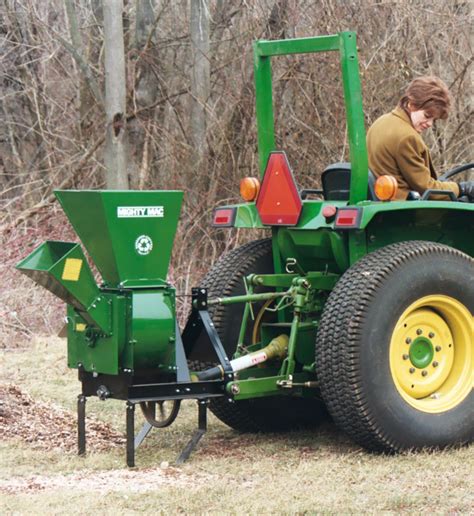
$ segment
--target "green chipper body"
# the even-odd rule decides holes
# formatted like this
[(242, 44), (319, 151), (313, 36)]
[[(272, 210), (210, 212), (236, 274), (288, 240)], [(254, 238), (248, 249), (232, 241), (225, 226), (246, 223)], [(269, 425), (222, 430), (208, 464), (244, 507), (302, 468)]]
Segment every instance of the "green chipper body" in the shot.
[[(79, 454), (85, 453), (85, 402), (89, 395), (126, 401), (127, 465), (134, 466), (135, 450), (153, 427), (164, 427), (174, 422), (182, 399), (198, 400), (198, 430), (177, 460), (185, 461), (206, 430), (207, 406), (226, 424), (240, 431), (275, 431), (321, 423), (327, 413), (360, 445), (372, 450), (391, 452), (426, 447), (440, 447), (473, 441), (474, 401), (471, 381), (474, 361), (474, 205), (455, 199), (429, 199), (437, 190), (414, 195), (412, 200), (382, 202), (375, 194), (375, 180), (368, 165), (355, 33), (346, 31), (335, 35), (280, 41), (257, 41), (254, 46), (254, 60), (260, 180), (258, 195), (244, 203), (215, 208), (213, 227), (268, 230), (266, 239), (251, 242), (230, 252), (211, 268), (200, 286), (192, 289), (190, 314), (182, 332), (177, 324), (175, 289), (166, 278), (183, 195), (180, 191), (56, 191), (56, 195), (88, 254), (87, 259), (80, 244), (64, 242), (45, 242), (16, 267), (67, 303), (68, 366), (79, 370), (82, 391), (78, 399)], [(350, 163), (330, 164), (321, 174), (322, 189), (299, 190), (286, 154), (275, 147), (271, 60), (277, 56), (329, 51), (339, 56), (346, 113)], [(138, 404), (147, 420), (138, 435), (134, 435), (134, 410)], [(472, 168), (473, 163), (451, 170), (446, 177)], [(89, 268), (88, 257), (97, 270)]]
[(142, 376), (159, 372), (172, 378), (176, 368), (174, 343), (176, 338), (175, 289), (167, 283), (166, 278), (183, 196), (182, 192), (59, 191), (55, 194), (103, 280), (99, 288), (80, 245), (72, 243), (47, 241), (16, 266), (17, 268), (67, 303), (68, 366), (88, 373), (116, 375), (126, 370)]

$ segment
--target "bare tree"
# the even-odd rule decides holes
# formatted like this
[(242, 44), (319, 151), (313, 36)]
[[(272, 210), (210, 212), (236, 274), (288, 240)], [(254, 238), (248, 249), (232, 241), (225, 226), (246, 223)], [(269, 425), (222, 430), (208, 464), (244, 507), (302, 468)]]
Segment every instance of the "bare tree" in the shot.
[(129, 183), (127, 169), (126, 95), (125, 62), (123, 24), (122, 20), (123, 0), (103, 0), (105, 71), (105, 100), (106, 122), (107, 126), (106, 133), (105, 163), (106, 169), (106, 186), (110, 189), (128, 189)]
[[(196, 164), (200, 170), (206, 154), (207, 146), (206, 140), (207, 134), (207, 117), (206, 110), (207, 104), (210, 94), (210, 57), (209, 53), (210, 49), (209, 34), (209, 5), (208, 0), (191, 0), (190, 21), (190, 29), (192, 60), (191, 75), (191, 101), (190, 120), (191, 138), (193, 149), (193, 157), (192, 162)], [(205, 180), (206, 176), (201, 179)]]
[[(133, 107), (136, 109), (145, 108), (155, 103), (158, 97), (159, 87), (159, 79), (154, 66), (153, 49), (156, 43), (155, 28), (159, 16), (155, 17), (155, 0), (136, 0), (135, 26), (131, 64), (132, 70), (129, 75), (133, 76), (134, 84), (132, 94)], [(132, 187), (143, 189), (149, 179), (150, 171), (150, 163), (153, 155), (151, 143), (152, 135), (151, 126), (153, 117), (152, 113), (142, 119), (135, 118), (129, 123), (130, 163), (129, 168), (133, 170), (131, 178)]]
[(72, 45), (63, 39), (63, 44), (71, 54), (75, 61), (79, 70), (79, 86), (78, 90), (79, 98), (79, 124), (81, 131), (81, 135), (84, 136), (85, 129), (89, 127), (89, 119), (92, 106), (95, 101), (103, 110), (104, 104), (103, 95), (91, 69), (90, 63), (88, 63), (86, 54), (80, 29), (74, 0), (64, 0), (68, 22), (71, 41)]
[[(185, 188), (189, 201), (182, 213), (188, 223), (182, 242), (184, 257), (193, 242), (193, 252), (216, 256), (232, 241), (211, 239), (206, 225), (213, 205), (238, 201), (238, 181), (245, 175), (258, 174), (251, 42), (257, 39), (275, 39), (330, 34), (349, 29), (357, 32), (366, 125), (393, 106), (407, 83), (415, 76), (432, 73), (446, 79), (456, 103), (449, 120), (440, 123), (426, 136), (439, 171), (469, 160), (472, 155), (472, 57), (469, 1), (435, 2), (424, 0), (405, 2), (347, 2), (328, 0), (185, 0), (126, 0), (122, 14), (128, 20), (130, 49), (125, 38), (126, 78), (110, 81), (110, 71), (105, 72), (103, 18), (97, 7), (114, 3), (103, 0), (0, 0), (0, 28), (1, 33), (0, 72), (2, 88), (0, 103), (0, 177), (2, 222), (25, 219), (26, 213), (37, 213), (37, 208), (48, 209), (53, 189), (61, 185), (77, 188), (104, 188), (103, 158), (104, 108), (100, 106), (105, 77), (121, 92), (122, 100), (107, 116), (110, 140), (122, 148), (108, 144), (108, 157), (122, 158), (122, 178), (127, 156), (127, 168), (133, 188)], [(277, 146), (287, 152), (301, 187), (315, 187), (326, 164), (347, 157), (344, 109), (337, 53), (281, 57), (272, 60), (274, 110)], [(69, 31), (64, 6), (73, 5), (75, 18)], [(119, 49), (122, 39), (120, 29), (111, 50)], [(119, 167), (107, 165), (115, 180)], [(234, 238), (245, 239), (248, 235), (242, 231)], [(123, 99), (127, 87), (127, 108)]]

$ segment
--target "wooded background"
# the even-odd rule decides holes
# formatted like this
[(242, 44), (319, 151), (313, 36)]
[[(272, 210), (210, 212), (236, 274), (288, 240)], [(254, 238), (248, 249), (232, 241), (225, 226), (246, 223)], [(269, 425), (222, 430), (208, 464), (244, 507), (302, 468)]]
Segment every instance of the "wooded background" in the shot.
[[(225, 249), (247, 238), (243, 233), (214, 231), (208, 226), (214, 206), (237, 200), (239, 180), (246, 175), (258, 175), (253, 74), (252, 45), (253, 40), (315, 36), (346, 30), (357, 31), (366, 125), (395, 105), (407, 83), (417, 75), (432, 74), (440, 76), (448, 85), (455, 101), (449, 121), (437, 123), (426, 137), (439, 171), (472, 159), (472, 53), (471, 40), (472, 2), (461, 0), (360, 1), (328, 0), (1, 0), (1, 100), (0, 149), (1, 225), (4, 233), (39, 216), (56, 216), (58, 209), (51, 210), (54, 188), (78, 188), (184, 189), (185, 199), (175, 255), (175, 265), (191, 271), (192, 263), (204, 259), (206, 269)], [(285, 150), (301, 187), (317, 187), (321, 171), (330, 163), (346, 159), (348, 149), (338, 56), (334, 53), (276, 58), (273, 63), (275, 120), (278, 148)]]

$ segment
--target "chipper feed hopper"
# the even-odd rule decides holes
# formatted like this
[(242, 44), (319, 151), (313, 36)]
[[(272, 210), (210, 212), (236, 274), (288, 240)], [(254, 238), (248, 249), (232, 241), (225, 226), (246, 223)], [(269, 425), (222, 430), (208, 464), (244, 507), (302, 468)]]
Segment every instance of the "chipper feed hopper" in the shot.
[[(85, 453), (85, 405), (87, 396), (126, 401), (127, 463), (134, 466), (134, 451), (153, 427), (164, 427), (174, 422), (182, 399), (198, 400), (198, 429), (177, 461), (185, 460), (206, 430), (207, 407), (225, 423), (239, 431), (276, 431), (317, 424), (328, 415), (355, 441), (369, 450), (390, 452), (471, 442), (474, 434), (473, 364), (474, 360), (474, 206), (459, 199), (441, 199), (438, 192), (413, 193), (407, 201), (393, 201), (396, 185), (385, 175), (375, 181), (368, 168), (355, 33), (345, 32), (331, 36), (279, 41), (257, 41), (254, 47), (260, 178), (244, 178), (240, 188), (246, 203), (216, 208), (213, 219), (214, 227), (268, 229), (269, 238), (251, 242), (224, 255), (192, 293), (190, 316), (182, 332), (176, 320), (175, 288), (167, 282), (167, 272), (183, 194), (177, 191), (59, 191), (55, 193), (97, 271), (92, 271), (79, 243), (45, 242), (16, 267), (67, 303), (68, 366), (79, 370), (82, 392), (78, 399), (79, 453)], [(322, 173), (322, 189), (301, 191), (298, 187), (285, 154), (274, 147), (270, 58), (282, 55), (328, 51), (339, 53), (345, 102), (351, 162), (330, 164)], [(140, 406), (147, 421), (138, 435), (134, 436), (135, 405)], [(446, 179), (473, 167), (472, 162), (444, 174)]]

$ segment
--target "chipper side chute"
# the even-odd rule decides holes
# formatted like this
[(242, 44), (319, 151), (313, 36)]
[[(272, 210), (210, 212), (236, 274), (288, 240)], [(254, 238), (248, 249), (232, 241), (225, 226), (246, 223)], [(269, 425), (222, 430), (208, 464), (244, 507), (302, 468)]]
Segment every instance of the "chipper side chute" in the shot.
[(17, 268), (36, 282), (54, 294), (76, 310), (83, 321), (79, 327), (82, 331), (88, 326), (91, 331), (105, 335), (111, 334), (111, 313), (109, 304), (97, 286), (87, 261), (79, 244), (56, 241), (47, 241), (40, 246), (32, 253), (18, 264)]

